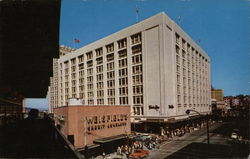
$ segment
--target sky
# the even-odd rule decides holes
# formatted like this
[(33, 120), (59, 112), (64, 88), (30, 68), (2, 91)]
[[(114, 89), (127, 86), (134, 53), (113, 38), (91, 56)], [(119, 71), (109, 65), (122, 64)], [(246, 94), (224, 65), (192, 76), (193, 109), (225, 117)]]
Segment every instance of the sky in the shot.
[[(79, 48), (136, 23), (136, 8), (139, 8), (139, 21), (143, 20), (163, 11), (173, 20), (196, 42), (200, 41), (199, 45), (205, 50), (210, 57), (211, 61), (211, 83), (214, 88), (223, 89), (225, 96), (243, 94), (250, 94), (250, 0), (62, 0), (60, 23), (60, 45), (64, 45), (72, 47)], [(80, 40), (80, 43), (74, 43), (75, 38)]]
[(25, 105), (25, 107), (31, 108), (35, 108), (40, 110), (44, 110), (44, 109), (48, 110), (48, 100), (45, 98), (26, 98)]

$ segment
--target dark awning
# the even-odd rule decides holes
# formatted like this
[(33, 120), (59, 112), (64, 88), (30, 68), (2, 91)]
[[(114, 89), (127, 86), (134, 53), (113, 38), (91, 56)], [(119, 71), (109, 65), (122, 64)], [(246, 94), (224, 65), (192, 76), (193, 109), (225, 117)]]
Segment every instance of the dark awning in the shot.
[(104, 138), (94, 140), (94, 143), (105, 143), (118, 140), (127, 138), (127, 135), (123, 134), (121, 135), (120, 135)]

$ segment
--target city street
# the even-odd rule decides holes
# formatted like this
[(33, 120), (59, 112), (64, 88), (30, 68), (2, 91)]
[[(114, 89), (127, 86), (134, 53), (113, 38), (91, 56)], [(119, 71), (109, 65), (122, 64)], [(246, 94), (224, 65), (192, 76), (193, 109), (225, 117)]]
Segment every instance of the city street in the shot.
[(231, 155), (235, 155), (232, 149), (232, 146), (228, 143), (227, 142), (227, 137), (222, 135), (222, 134), (217, 133), (213, 133), (213, 129), (214, 130), (220, 127), (226, 123), (216, 123), (212, 125), (210, 125), (210, 145), (207, 145), (207, 134), (206, 127), (204, 127), (199, 130), (192, 132), (194, 133), (187, 134), (181, 137), (175, 138), (174, 140), (167, 142), (160, 146), (160, 148), (152, 151), (151, 152), (148, 158), (151, 159), (155, 159), (155, 158), (159, 159), (170, 158), (186, 158), (190, 156), (191, 158), (194, 157), (198, 158), (215, 157), (225, 157), (225, 155), (229, 157)]

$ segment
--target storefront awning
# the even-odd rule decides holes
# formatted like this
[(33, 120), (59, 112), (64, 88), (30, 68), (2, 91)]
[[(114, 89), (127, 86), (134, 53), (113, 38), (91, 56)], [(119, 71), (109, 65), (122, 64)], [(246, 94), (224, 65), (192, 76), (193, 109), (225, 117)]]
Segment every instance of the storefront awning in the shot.
[(123, 134), (124, 135), (120, 135), (104, 138), (94, 140), (94, 143), (105, 143), (114, 141), (127, 138), (127, 135)]

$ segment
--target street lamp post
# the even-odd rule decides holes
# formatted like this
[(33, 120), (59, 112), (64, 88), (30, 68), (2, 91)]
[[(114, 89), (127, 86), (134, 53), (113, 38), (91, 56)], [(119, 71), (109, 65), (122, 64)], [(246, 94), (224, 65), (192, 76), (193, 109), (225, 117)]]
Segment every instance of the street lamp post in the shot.
[[(210, 144), (210, 140), (209, 131), (209, 121), (208, 114), (206, 115), (206, 119), (207, 133), (207, 144)], [(190, 114), (190, 111), (196, 112), (198, 114), (202, 116), (205, 116), (203, 115), (197, 111), (196, 110), (188, 109), (187, 111), (186, 109), (186, 114)]]
[[(135, 125), (135, 118), (134, 116), (133, 123), (134, 132), (136, 135), (136, 131), (135, 128), (136, 130)], [(131, 121), (131, 117), (132, 114), (136, 114), (136, 110), (135, 112), (131, 112), (131, 113), (127, 115), (128, 118), (129, 116)]]

